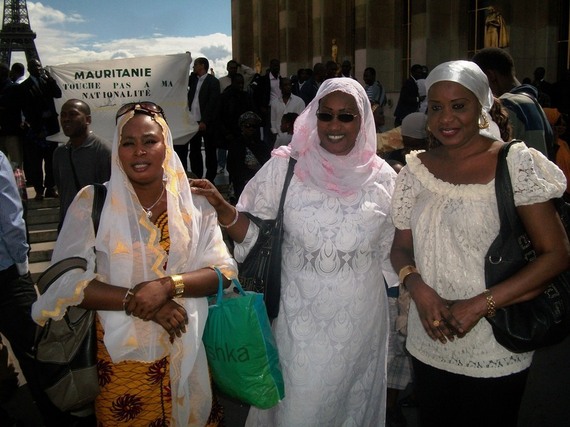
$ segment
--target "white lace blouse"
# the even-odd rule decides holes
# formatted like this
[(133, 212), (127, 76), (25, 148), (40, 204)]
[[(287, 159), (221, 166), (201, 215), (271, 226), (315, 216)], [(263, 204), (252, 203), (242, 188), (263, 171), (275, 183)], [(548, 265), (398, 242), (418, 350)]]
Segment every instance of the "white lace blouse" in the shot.
[[(412, 152), (407, 158), (407, 166), (400, 172), (393, 197), (392, 213), (394, 225), (399, 229), (411, 229), (413, 234), (415, 261), (424, 281), (446, 299), (466, 299), (481, 293), (485, 290), (484, 267), (484, 256), (499, 230), (499, 222), (494, 180), (486, 184), (455, 185), (438, 179), (428, 171), (417, 156), (419, 152)], [(490, 324), (483, 319), (463, 338), (444, 344), (429, 337), (421, 324), (415, 304), (411, 304), (409, 315), (407, 347), (411, 354), (422, 362), (442, 370), (474, 377), (497, 377), (519, 372), (531, 364), (532, 353), (515, 354), (502, 347), (494, 338)], [(562, 195), (566, 187), (566, 181), (562, 172), (541, 153), (522, 144), (514, 144), (509, 151), (507, 161), (512, 182), (515, 202), (517, 206), (542, 202)]]

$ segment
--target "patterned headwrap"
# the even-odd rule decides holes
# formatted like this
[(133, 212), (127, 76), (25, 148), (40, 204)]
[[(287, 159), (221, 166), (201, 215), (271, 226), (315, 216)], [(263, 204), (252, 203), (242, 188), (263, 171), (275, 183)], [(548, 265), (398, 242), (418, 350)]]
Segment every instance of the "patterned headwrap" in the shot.
[(244, 123), (249, 120), (253, 120), (259, 124), (263, 121), (262, 120), (255, 112), (251, 111), (248, 111), (239, 116), (238, 125), (241, 127), (243, 123)]

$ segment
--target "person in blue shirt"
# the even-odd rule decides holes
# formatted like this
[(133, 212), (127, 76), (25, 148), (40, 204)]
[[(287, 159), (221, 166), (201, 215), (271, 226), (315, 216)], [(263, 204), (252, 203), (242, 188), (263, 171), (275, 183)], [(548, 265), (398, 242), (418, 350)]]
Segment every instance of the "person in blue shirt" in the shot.
[(5, 281), (27, 273), (28, 271), (28, 253), (29, 247), (26, 237), (26, 230), (23, 215), (23, 208), (11, 165), (4, 153), (0, 152), (0, 266), (0, 282), (5, 283)]
[[(33, 342), (35, 327), (30, 315), (30, 308), (36, 297), (35, 291), (28, 269), (28, 256), (29, 246), (27, 242), (22, 203), (10, 161), (4, 153), (0, 150), (0, 331), (9, 343), (30, 386), (34, 390), (33, 381), (32, 360), (28, 355)], [(6, 359), (2, 359), (0, 370), (1, 386), (3, 395), (8, 392), (11, 397), (15, 397), (19, 384), (10, 383), (10, 388), (5, 381), (12, 375), (7, 376), (12, 370)], [(29, 407), (28, 414), (36, 409)]]

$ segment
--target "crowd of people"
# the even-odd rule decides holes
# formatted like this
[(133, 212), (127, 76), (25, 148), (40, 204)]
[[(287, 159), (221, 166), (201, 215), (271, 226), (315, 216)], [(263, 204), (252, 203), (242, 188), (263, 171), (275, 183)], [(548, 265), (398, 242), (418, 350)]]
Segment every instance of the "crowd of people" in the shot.
[[(280, 76), (280, 62), (274, 58), (263, 76), (234, 59), (227, 63), (227, 76), (218, 79), (211, 74), (208, 58), (195, 58), (189, 79), (187, 109), (198, 130), (188, 142), (175, 146), (163, 108), (149, 100), (126, 103), (118, 109), (112, 144), (90, 132), (91, 107), (82, 100), (68, 99), (57, 113), (53, 101), (62, 91), (36, 58), (28, 63), (29, 78), (19, 84), (20, 73), (0, 64), (0, 231), (0, 281), (21, 287), (21, 293), (3, 285), (3, 305), (15, 303), (0, 316), (0, 331), (10, 343), (46, 426), (223, 425), (224, 413), (211, 382), (202, 337), (208, 310), (207, 296), (215, 294), (219, 280), (213, 266), (222, 271), (226, 288), (259, 237), (259, 228), (245, 213), (264, 219), (275, 219), (288, 166), (294, 158), (294, 173), (285, 198), (279, 315), (272, 323), (285, 385), (285, 398), (272, 409), (249, 408), (245, 426), (384, 425), (398, 427), (407, 425), (398, 404), (399, 393), (412, 383), (421, 426), (516, 426), (533, 352), (515, 353), (498, 344), (486, 319), (498, 309), (533, 298), (545, 288), (551, 278), (570, 267), (570, 244), (551, 199), (569, 196), (570, 150), (567, 143), (566, 108), (538, 67), (531, 84), (519, 84), (512, 59), (503, 49), (485, 48), (471, 59), (441, 63), (432, 69), (415, 63), (402, 87), (394, 112), (395, 130), (386, 125), (387, 94), (373, 67), (365, 68), (361, 83), (353, 76), (351, 61), (319, 63), (292, 76)], [(70, 305), (97, 311), (97, 348), (100, 394), (82, 413), (61, 413), (50, 402), (33, 376), (32, 344), (31, 331), (49, 319), (60, 319)], [(514, 137), (526, 143), (513, 146), (507, 158), (517, 210), (535, 248), (537, 259), (488, 291), (485, 281), (484, 255), (500, 229), (494, 182), (499, 149)], [(39, 201), (50, 196), (60, 198), (59, 232), (51, 263), (78, 255), (88, 261), (87, 271), (72, 270), (58, 278), (48, 291), (37, 298), (29, 273), (24, 207), (16, 178), (23, 169)], [(107, 191), (97, 231), (92, 225), (94, 186), (104, 182)], [(233, 192), (223, 195), (215, 185), (216, 176), (226, 170)], [(61, 129), (70, 140), (59, 146), (48, 138)], [(0, 384), (14, 383), (13, 372), (2, 367)], [(389, 147), (378, 137), (384, 133), (394, 136)], [(4, 348), (0, 340), (0, 362), (4, 362)]]

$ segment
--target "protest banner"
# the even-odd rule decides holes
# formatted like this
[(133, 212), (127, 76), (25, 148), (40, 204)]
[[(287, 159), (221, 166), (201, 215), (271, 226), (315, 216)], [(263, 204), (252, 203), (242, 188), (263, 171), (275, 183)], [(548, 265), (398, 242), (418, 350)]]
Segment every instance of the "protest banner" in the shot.
[[(115, 128), (115, 115), (120, 106), (128, 102), (151, 101), (163, 107), (175, 144), (186, 143), (197, 131), (198, 125), (190, 119), (187, 103), (187, 93), (191, 56), (188, 52), (183, 54), (131, 58), (62, 65), (46, 67), (57, 82), (62, 91), (62, 98), (55, 100), (58, 113), (64, 102), (70, 99), (78, 99), (87, 103), (91, 108), (92, 118), (91, 130), (101, 137), (112, 142)], [(60, 142), (66, 142), (68, 138), (61, 132), (48, 139)]]

